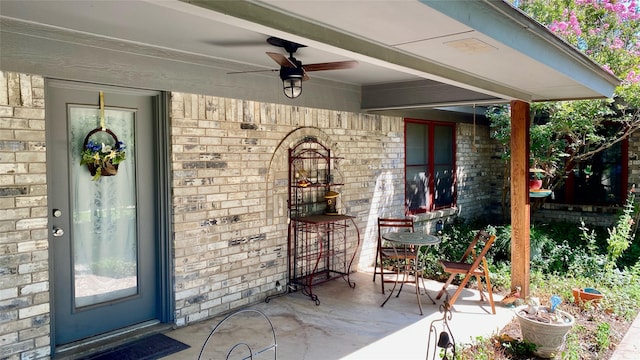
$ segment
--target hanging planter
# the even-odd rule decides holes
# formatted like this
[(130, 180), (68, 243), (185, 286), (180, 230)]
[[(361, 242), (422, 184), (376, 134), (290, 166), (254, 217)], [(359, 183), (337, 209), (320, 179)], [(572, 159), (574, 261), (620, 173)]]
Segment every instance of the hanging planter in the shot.
[[(125, 146), (123, 142), (118, 140), (117, 136), (110, 130), (105, 127), (104, 104), (104, 93), (100, 90), (99, 95), (100, 126), (87, 134), (84, 140), (81, 156), (81, 165), (86, 165), (95, 182), (102, 176), (113, 176), (117, 174), (118, 166), (126, 157)], [(91, 139), (93, 135), (100, 132), (105, 132), (110, 136), (112, 141), (105, 144), (104, 142), (97, 143)]]
[(546, 189), (542, 189), (543, 182), (542, 180), (544, 177), (545, 171), (541, 169), (535, 168), (530, 168), (529, 171), (530, 175), (529, 184), (529, 189), (530, 197), (536, 198), (540, 198), (548, 196), (551, 194), (551, 190)]
[[(81, 165), (86, 164), (88, 169), (94, 180), (98, 180), (101, 176), (113, 176), (117, 174), (119, 164), (126, 159), (125, 146), (123, 142), (118, 140), (117, 136), (109, 129), (97, 128), (87, 134), (84, 141), (81, 161)], [(107, 144), (103, 142), (99, 143), (91, 140), (91, 137), (98, 132), (104, 132), (110, 135), (113, 141)]]

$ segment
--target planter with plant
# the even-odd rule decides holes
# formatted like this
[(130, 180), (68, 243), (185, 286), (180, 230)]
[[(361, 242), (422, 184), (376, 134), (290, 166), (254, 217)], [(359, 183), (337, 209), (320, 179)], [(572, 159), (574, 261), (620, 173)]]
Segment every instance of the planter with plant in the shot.
[(573, 288), (572, 291), (574, 298), (575, 304), (581, 304), (587, 301), (592, 301), (597, 304), (604, 296), (599, 290), (588, 287), (585, 288)]
[(551, 358), (560, 351), (565, 341), (566, 335), (573, 326), (575, 322), (575, 318), (571, 315), (556, 308), (562, 302), (558, 296), (551, 296), (551, 307), (539, 306), (535, 298), (529, 299), (529, 304), (516, 308), (515, 312), (521, 328), (523, 339), (536, 345), (535, 355), (544, 358)]
[(529, 189), (532, 190), (538, 190), (542, 188), (544, 176), (544, 170), (536, 168), (532, 168), (530, 169), (529, 170), (530, 174), (529, 185)]

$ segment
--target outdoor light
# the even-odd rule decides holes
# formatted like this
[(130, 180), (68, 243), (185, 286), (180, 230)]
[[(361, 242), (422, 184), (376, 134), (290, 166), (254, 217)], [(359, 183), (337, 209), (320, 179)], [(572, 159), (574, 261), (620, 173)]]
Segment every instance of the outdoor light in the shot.
[(438, 235), (442, 235), (444, 228), (444, 224), (442, 220), (438, 220), (435, 227), (436, 232)]
[(297, 97), (301, 95), (302, 89), (302, 81), (304, 74), (304, 70), (300, 68), (282, 67), (280, 71), (280, 77), (283, 82), (283, 89), (285, 96), (292, 99)]

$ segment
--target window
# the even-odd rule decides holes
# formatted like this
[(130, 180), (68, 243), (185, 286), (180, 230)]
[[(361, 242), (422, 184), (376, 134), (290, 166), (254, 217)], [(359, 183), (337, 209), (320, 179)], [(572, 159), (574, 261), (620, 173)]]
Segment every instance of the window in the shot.
[(455, 206), (455, 124), (420, 121), (416, 120), (405, 120), (405, 193), (406, 213), (411, 214), (423, 213), (443, 208)]
[(576, 164), (568, 175), (563, 186), (556, 190), (552, 201), (565, 204), (600, 205), (622, 205), (626, 199), (626, 194), (628, 174), (628, 141), (626, 139), (595, 155), (587, 161)]

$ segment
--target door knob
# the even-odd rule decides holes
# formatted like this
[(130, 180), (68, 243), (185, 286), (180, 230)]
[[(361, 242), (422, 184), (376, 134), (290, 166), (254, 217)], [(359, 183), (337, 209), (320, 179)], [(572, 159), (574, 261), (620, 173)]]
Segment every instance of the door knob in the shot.
[(64, 235), (64, 230), (60, 228), (54, 227), (52, 231), (52, 233), (54, 237), (60, 237)]

